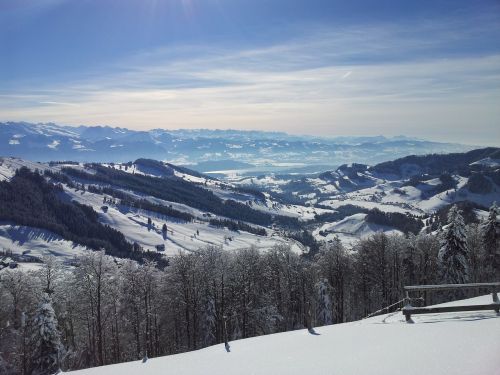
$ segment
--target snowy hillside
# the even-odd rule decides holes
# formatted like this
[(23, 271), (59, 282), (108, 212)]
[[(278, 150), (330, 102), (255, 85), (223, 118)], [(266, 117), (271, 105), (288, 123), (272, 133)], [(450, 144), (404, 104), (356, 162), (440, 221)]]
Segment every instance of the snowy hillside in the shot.
[(11, 253), (16, 259), (21, 256), (33, 260), (38, 260), (34, 262), (19, 262), (18, 265), (21, 269), (33, 269), (41, 267), (41, 259), (45, 256), (52, 255), (58, 257), (63, 263), (69, 263), (77, 256), (88, 250), (87, 248), (66, 240), (60, 236), (46, 230), (31, 227), (14, 225), (0, 222), (0, 249)]
[[(230, 352), (226, 352), (223, 344), (192, 352), (140, 361), (94, 368), (72, 372), (76, 375), (124, 375), (141, 374), (148, 375), (171, 374), (181, 375), (210, 374), (293, 374), (392, 375), (441, 375), (445, 374), (464, 375), (498, 374), (500, 370), (500, 342), (497, 337), (500, 330), (500, 317), (493, 311), (414, 315), (415, 324), (407, 324), (400, 312), (375, 317), (360, 321), (316, 328), (314, 335), (305, 330), (276, 334), (230, 342)], [(491, 302), (491, 294), (454, 303), (471, 305)]]
[[(224, 250), (234, 250), (253, 246), (259, 249), (267, 249), (277, 244), (288, 243), (298, 253), (302, 252), (302, 247), (294, 241), (282, 238), (273, 231), (264, 237), (241, 231), (237, 232), (224, 228), (218, 228), (210, 225), (205, 221), (198, 220), (191, 222), (186, 222), (146, 210), (131, 209), (120, 205), (110, 205), (105, 213), (102, 209), (102, 196), (88, 192), (75, 191), (74, 189), (66, 189), (66, 193), (74, 200), (92, 207), (99, 213), (100, 221), (122, 232), (130, 242), (136, 242), (146, 249), (154, 250), (156, 245), (165, 245), (165, 256), (175, 256), (180, 251), (195, 251), (201, 247), (209, 245), (221, 246)], [(178, 209), (192, 213), (200, 217), (204, 216), (202, 212), (186, 206), (174, 205)], [(161, 229), (163, 224), (167, 224), (168, 232), (164, 237)], [(148, 218), (152, 218), (151, 226), (148, 225)], [(173, 202), (162, 202), (167, 205)]]
[[(367, 223), (365, 220), (366, 214), (361, 213), (349, 216), (337, 222), (327, 223), (314, 230), (313, 235), (319, 238), (323, 238), (326, 240), (332, 240), (336, 237), (340, 239), (345, 244), (351, 245), (360, 239), (368, 237), (378, 232), (383, 232), (388, 234), (393, 233), (402, 233), (389, 226), (378, 225), (373, 223)], [(322, 232), (323, 236), (319, 233)]]

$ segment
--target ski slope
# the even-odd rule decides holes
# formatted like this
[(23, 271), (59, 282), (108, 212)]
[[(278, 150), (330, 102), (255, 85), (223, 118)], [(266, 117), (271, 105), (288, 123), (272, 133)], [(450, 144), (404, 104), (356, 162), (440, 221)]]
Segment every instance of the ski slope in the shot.
[[(375, 317), (355, 322), (315, 328), (316, 335), (303, 330), (270, 335), (230, 342), (230, 352), (226, 352), (223, 343), (197, 351), (151, 359), (144, 362), (138, 361), (76, 371), (71, 373), (77, 375), (153, 375), (174, 374), (178, 375), (213, 374), (223, 375), (236, 374), (291, 374), (376, 375), (442, 375), (446, 374), (461, 375), (495, 375), (500, 373), (500, 317), (493, 311), (482, 311), (419, 315), (412, 317), (416, 324), (407, 324), (400, 312)], [(491, 296), (487, 295), (453, 303), (470, 304), (491, 303)]]

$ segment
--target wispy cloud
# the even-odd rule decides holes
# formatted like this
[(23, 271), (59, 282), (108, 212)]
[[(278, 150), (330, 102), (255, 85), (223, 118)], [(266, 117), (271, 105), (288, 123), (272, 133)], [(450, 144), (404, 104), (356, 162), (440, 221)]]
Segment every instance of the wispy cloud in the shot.
[[(331, 29), (312, 30), (303, 38), (261, 48), (235, 50), (194, 46), (184, 51), (160, 50), (143, 54), (84, 79), (47, 86), (36, 91), (20, 88), (13, 92), (2, 92), (1, 118), (70, 123), (107, 124), (142, 128), (165, 127), (235, 127), (280, 129), (298, 133), (335, 134), (372, 134), (377, 133), (423, 135), (449, 140), (451, 128), (455, 137), (466, 137), (473, 124), (477, 142), (481, 142), (479, 128), (486, 139), (499, 138), (500, 100), (500, 52), (458, 53), (450, 49), (457, 40), (456, 34), (450, 31), (464, 26), (458, 23), (450, 26), (418, 24), (411, 31), (406, 27), (368, 27), (337, 30)], [(474, 37), (484, 25), (462, 32), (462, 40)]]
[(341, 78), (344, 79), (349, 77), (352, 73), (352, 71), (350, 71), (346, 72), (345, 74), (343, 74)]
[(42, 101), (38, 103), (41, 104), (48, 105), (65, 106), (78, 107), (79, 105), (80, 104), (64, 102), (50, 101)]

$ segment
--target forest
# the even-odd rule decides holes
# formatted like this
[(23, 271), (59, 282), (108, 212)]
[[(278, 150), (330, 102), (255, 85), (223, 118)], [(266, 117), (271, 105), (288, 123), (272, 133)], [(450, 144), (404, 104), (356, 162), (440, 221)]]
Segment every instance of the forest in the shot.
[[(101, 251), (91, 251), (79, 257), (76, 268), (62, 268), (55, 258), (46, 258), (41, 269), (31, 272), (8, 270), (2, 273), (0, 288), (0, 373), (5, 374), (47, 374), (58, 370), (78, 369), (183, 352), (215, 344), (259, 335), (345, 322), (362, 318), (379, 309), (401, 300), (403, 285), (498, 281), (500, 274), (500, 238), (499, 209), (493, 204), (487, 219), (479, 223), (465, 224), (459, 208), (453, 207), (448, 211), (447, 225), (434, 233), (410, 234), (406, 236), (378, 233), (359, 241), (350, 248), (345, 248), (339, 240), (322, 244), (314, 256), (307, 257), (294, 253), (286, 246), (279, 246), (263, 251), (251, 248), (228, 253), (217, 247), (207, 247), (172, 258), (168, 266), (160, 269), (155, 262), (146, 260), (142, 264), (132, 260), (112, 258)], [(431, 304), (465, 295), (427, 294), (425, 303)]]

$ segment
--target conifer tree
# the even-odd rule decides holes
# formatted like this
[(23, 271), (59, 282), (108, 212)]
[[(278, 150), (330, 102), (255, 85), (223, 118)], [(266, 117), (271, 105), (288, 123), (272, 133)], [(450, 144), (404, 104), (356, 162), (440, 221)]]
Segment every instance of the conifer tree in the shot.
[(466, 283), (468, 280), (469, 263), (465, 231), (465, 224), (460, 211), (455, 204), (450, 210), (448, 214), (448, 225), (444, 229), (440, 250), (438, 254), (438, 258), (440, 269), (442, 282), (454, 284), (459, 283)]
[(38, 374), (42, 375), (55, 373), (59, 367), (59, 356), (61, 347), (60, 340), (60, 334), (57, 327), (58, 323), (52, 304), (51, 298), (48, 293), (44, 293), (35, 314), (34, 323), (34, 338), (38, 352), (36, 355), (34, 374)]

